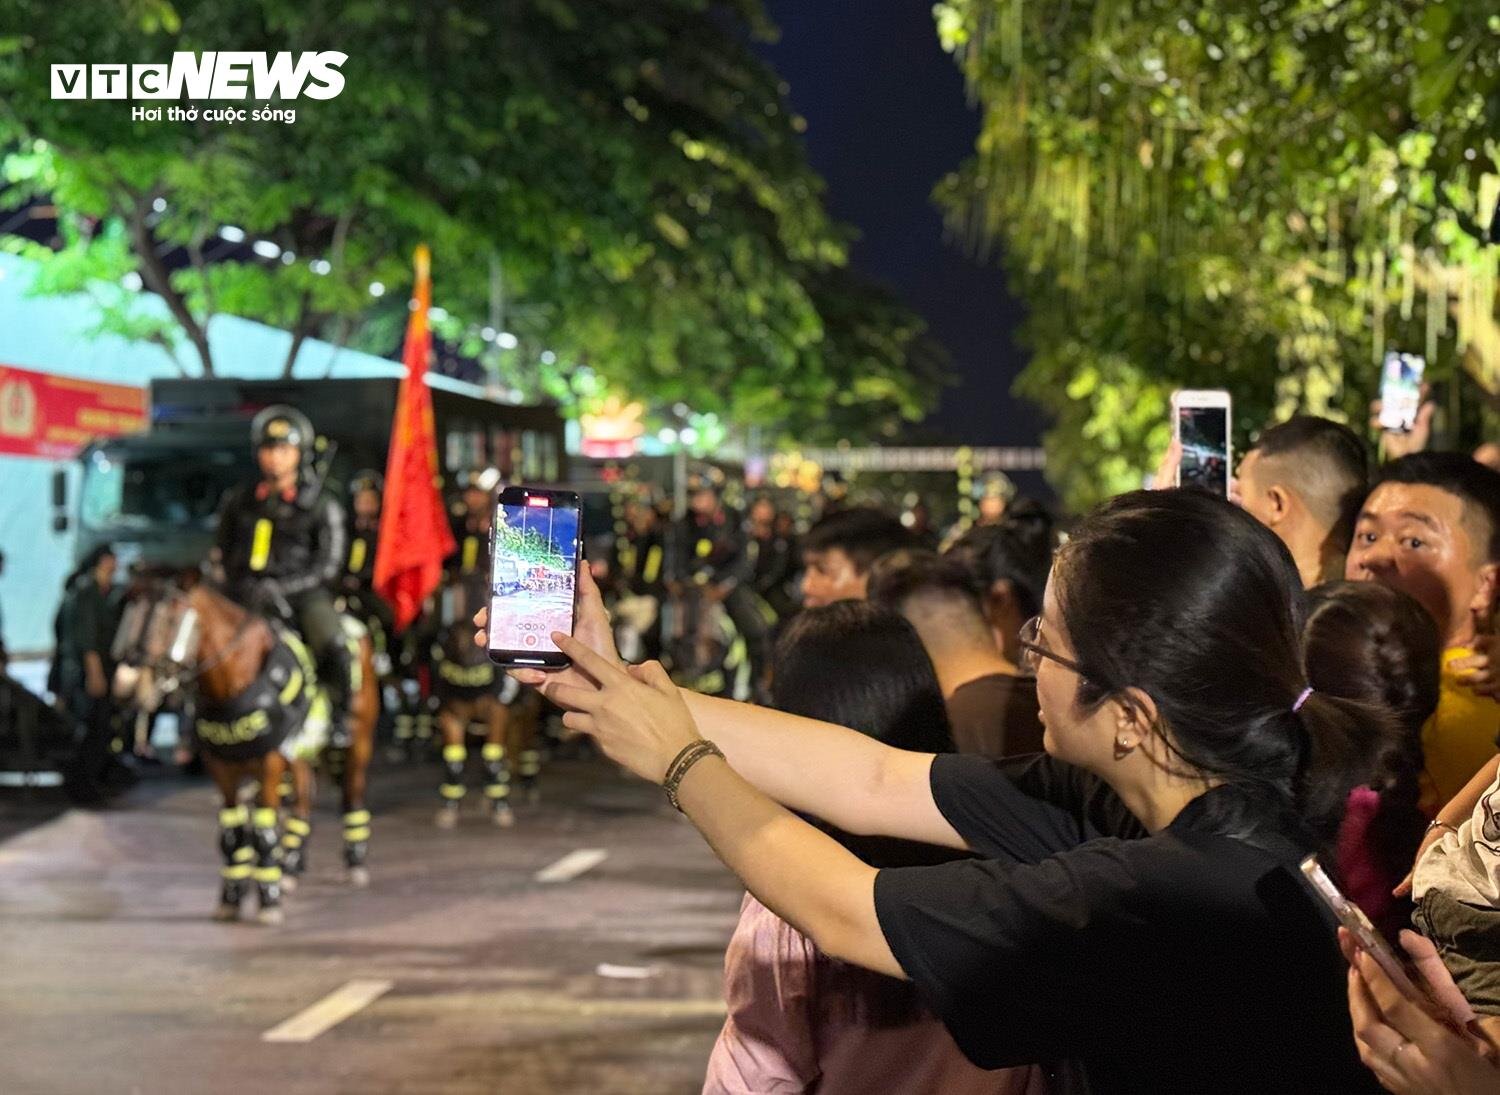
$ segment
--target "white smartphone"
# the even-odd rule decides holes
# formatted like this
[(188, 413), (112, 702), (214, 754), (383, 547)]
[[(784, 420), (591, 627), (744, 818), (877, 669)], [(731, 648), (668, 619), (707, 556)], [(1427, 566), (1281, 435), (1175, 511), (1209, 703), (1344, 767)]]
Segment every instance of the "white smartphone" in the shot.
[(1229, 392), (1221, 390), (1178, 390), (1172, 397), (1174, 435), (1180, 446), (1181, 456), (1178, 471), (1178, 486), (1203, 488), (1228, 498), (1230, 491), (1232, 458), (1230, 429), (1231, 403)]
[(1414, 425), (1421, 401), (1422, 383), (1426, 364), (1423, 356), (1397, 351), (1388, 351), (1385, 356), (1383, 365), (1379, 422), (1381, 429), (1396, 432), (1410, 432)]

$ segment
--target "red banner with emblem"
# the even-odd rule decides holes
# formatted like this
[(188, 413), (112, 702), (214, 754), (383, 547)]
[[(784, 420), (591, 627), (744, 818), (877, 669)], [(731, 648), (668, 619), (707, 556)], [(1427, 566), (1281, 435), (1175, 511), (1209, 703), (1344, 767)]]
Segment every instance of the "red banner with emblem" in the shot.
[(402, 631), (419, 615), (424, 601), (440, 584), (443, 561), (455, 548), (438, 484), (439, 468), (432, 403), (425, 377), (432, 344), (428, 318), (431, 300), (430, 256), (426, 245), (416, 248), (413, 302), (403, 352), (407, 375), (401, 382), (389, 451), (373, 578), (375, 590), (391, 604), (397, 631)]
[(0, 454), (67, 460), (91, 440), (140, 431), (146, 427), (148, 415), (147, 393), (144, 388), (90, 381), (0, 365)]

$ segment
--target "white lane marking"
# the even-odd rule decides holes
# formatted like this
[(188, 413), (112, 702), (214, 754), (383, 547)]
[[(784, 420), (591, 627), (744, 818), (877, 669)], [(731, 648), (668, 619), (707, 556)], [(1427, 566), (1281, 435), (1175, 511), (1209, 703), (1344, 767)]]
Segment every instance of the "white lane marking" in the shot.
[(297, 1014), (263, 1033), (260, 1039), (265, 1042), (285, 1042), (304, 1043), (312, 1040), (369, 1005), (392, 988), (393, 982), (386, 980), (352, 980)]
[(580, 848), (569, 853), (545, 868), (537, 872), (534, 879), (540, 883), (557, 883), (569, 881), (597, 866), (607, 858), (608, 850), (595, 848)]
[(599, 963), (596, 967), (596, 974), (607, 978), (632, 980), (647, 979), (653, 976), (655, 972), (654, 968), (650, 967), (627, 966), (608, 963)]

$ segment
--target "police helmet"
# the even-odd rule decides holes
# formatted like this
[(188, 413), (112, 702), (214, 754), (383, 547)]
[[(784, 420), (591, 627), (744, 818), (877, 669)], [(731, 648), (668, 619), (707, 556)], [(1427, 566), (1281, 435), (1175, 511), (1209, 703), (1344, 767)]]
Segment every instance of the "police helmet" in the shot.
[(352, 476), (349, 482), (349, 494), (351, 498), (363, 492), (369, 491), (379, 494), (383, 494), (383, 476), (378, 472), (372, 469), (363, 469)]
[(720, 492), (725, 484), (725, 476), (721, 470), (711, 465), (704, 465), (691, 470), (686, 478), (686, 490), (689, 495), (703, 491)]
[(255, 448), (281, 444), (290, 444), (305, 453), (309, 452), (315, 439), (315, 432), (309, 419), (295, 408), (284, 405), (273, 405), (262, 410), (253, 419), (251, 428), (252, 442)]

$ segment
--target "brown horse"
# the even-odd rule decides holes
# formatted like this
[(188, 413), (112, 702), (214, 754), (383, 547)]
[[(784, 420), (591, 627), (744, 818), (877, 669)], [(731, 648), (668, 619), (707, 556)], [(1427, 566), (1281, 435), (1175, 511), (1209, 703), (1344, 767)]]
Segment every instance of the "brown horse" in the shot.
[(539, 756), (536, 746), (540, 709), (538, 697), (503, 674), (473, 642), (472, 616), (484, 600), (484, 577), (455, 579), (441, 593), (439, 635), (432, 648), (434, 690), (438, 699), (437, 724), (442, 737), (445, 778), (439, 789), (443, 801), (435, 820), (442, 829), (456, 826), (462, 801), (466, 795), (467, 733), (476, 726), (483, 735), (484, 793), (492, 822), (507, 827), (515, 823), (510, 800), (513, 767), (530, 801), (536, 800)]
[[(316, 688), (314, 663), (299, 638), (198, 581), (194, 574), (180, 584), (155, 581), (127, 608), (116, 643), (117, 660), (142, 671), (141, 692), (152, 706), (178, 687), (189, 691), (196, 707), (195, 735), (205, 766), (221, 795), (219, 842), (224, 861), (217, 919), (235, 920), (252, 879), (257, 891), (260, 923), (280, 923), (283, 882), (304, 869), (314, 793), (313, 763), (321, 758), (340, 784), (343, 798), (345, 863), (353, 885), (368, 884), (366, 857), (371, 818), (365, 803), (366, 778), (380, 702), (369, 636), (351, 629), (349, 641), (358, 643), (359, 677), (351, 694), (352, 741), (335, 749), (325, 748), (329, 718), (326, 697)], [(281, 841), (277, 840), (278, 810), (286, 777), (292, 784), (291, 806)], [(253, 787), (253, 808), (241, 802), (241, 787)]]

